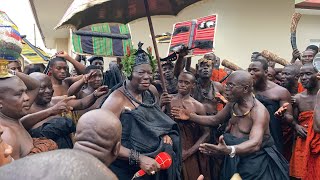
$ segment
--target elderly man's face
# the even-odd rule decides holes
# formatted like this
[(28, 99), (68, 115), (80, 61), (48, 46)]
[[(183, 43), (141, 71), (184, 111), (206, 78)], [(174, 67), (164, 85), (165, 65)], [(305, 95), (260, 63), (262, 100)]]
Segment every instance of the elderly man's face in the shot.
[(235, 102), (243, 96), (244, 92), (244, 87), (234, 75), (232, 74), (227, 80), (225, 88), (225, 93), (227, 100), (231, 102)]

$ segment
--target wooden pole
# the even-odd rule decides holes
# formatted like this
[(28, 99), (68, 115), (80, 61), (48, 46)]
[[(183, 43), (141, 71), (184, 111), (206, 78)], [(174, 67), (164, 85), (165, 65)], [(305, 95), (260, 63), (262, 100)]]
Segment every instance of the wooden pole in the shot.
[(165, 81), (161, 64), (158, 49), (157, 44), (155, 39), (155, 35), (151, 18), (150, 13), (149, 7), (148, 0), (144, 0), (145, 10), (146, 10), (146, 14), (148, 21), (151, 34), (152, 38), (152, 40), (155, 52), (157, 62), (158, 66), (158, 68), (160, 75), (161, 84), (163, 89), (163, 93), (167, 93), (167, 89), (165, 85)]

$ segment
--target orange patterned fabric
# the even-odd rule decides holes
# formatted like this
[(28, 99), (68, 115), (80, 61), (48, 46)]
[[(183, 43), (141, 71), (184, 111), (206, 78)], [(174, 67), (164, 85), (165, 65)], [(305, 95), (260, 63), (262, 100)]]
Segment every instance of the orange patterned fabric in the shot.
[[(224, 71), (224, 69), (219, 68), (221, 69), (216, 70), (218, 69), (213, 69), (212, 74), (211, 80), (218, 82), (224, 78), (227, 74), (228, 73)], [(226, 82), (226, 80), (221, 83), (223, 84), (227, 83)]]
[(33, 147), (28, 155), (31, 155), (43, 152), (45, 152), (58, 149), (58, 146), (57, 145), (53, 140), (44, 138), (33, 138), (34, 149)]
[(298, 83), (298, 93), (300, 93), (304, 91), (305, 89), (299, 81)]
[[(310, 145), (307, 140), (308, 139), (303, 139), (300, 137), (298, 135), (295, 141), (294, 147), (292, 155), (290, 162), (290, 176), (297, 178), (301, 178), (304, 177), (307, 170), (307, 163), (310, 152)], [(304, 111), (306, 112), (301, 112), (299, 115), (298, 121), (299, 125), (300, 125), (304, 127), (311, 127), (309, 126), (313, 121), (313, 111)]]
[(310, 143), (310, 155), (307, 161), (307, 169), (304, 180), (319, 180), (320, 178), (320, 134), (313, 131), (313, 122), (312, 122), (309, 124), (307, 141)]

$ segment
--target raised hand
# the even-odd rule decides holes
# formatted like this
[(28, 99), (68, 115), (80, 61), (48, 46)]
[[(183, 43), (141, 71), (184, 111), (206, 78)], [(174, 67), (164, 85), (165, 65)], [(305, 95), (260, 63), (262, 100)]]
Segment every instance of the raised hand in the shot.
[(107, 94), (109, 90), (108, 87), (109, 86), (100, 86), (100, 87), (96, 89), (93, 93), (94, 96), (96, 97), (100, 97), (105, 94)]
[(284, 115), (288, 107), (289, 103), (285, 103), (273, 114), (278, 118), (282, 118)]
[(295, 60), (299, 58), (300, 60), (301, 54), (298, 49), (294, 49), (292, 53), (292, 59), (294, 59)]
[(50, 108), (53, 115), (57, 115), (63, 113), (68, 112), (73, 110), (74, 109), (70, 106), (68, 104), (69, 101), (76, 98), (75, 96), (69, 96), (71, 97), (66, 97)]
[(189, 120), (190, 118), (190, 114), (191, 114), (188, 110), (177, 107), (172, 107), (171, 112), (171, 113), (174, 117), (175, 119), (184, 120)]
[(67, 52), (63, 51), (61, 51), (57, 53), (56, 52), (55, 56), (63, 58), (68, 61), (70, 61), (71, 58), (72, 60), (71, 56), (69, 56)]
[(87, 74), (83, 75), (83, 79), (84, 83), (88, 83), (88, 82), (92, 77), (93, 76), (96, 74), (96, 71), (93, 71)]
[(178, 50), (175, 52), (180, 56), (178, 57), (183, 57), (187, 55), (188, 55), (189, 51), (187, 46), (181, 45), (183, 46), (180, 46)]
[(142, 155), (141, 154), (139, 159), (140, 163), (140, 168), (145, 171), (148, 175), (153, 175), (160, 170), (160, 165), (155, 161), (156, 160), (149, 157)]
[(223, 155), (230, 154), (231, 152), (231, 151), (227, 146), (224, 140), (223, 136), (222, 134), (219, 138), (219, 144), (217, 145), (206, 143), (200, 144), (200, 145), (199, 149), (201, 153), (203, 153), (207, 155)]

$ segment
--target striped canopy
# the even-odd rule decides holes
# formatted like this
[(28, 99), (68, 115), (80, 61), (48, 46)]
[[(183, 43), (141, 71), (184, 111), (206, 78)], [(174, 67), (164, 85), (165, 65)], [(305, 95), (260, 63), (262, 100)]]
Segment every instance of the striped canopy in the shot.
[[(21, 54), (24, 59), (30, 64), (47, 64), (48, 62), (44, 60), (27, 44), (23, 42), (23, 46)], [(39, 48), (37, 48), (42, 54), (48, 58), (50, 58), (48, 54), (41, 49)]]
[(72, 42), (74, 50), (77, 54), (102, 56), (107, 57), (119, 57), (124, 56), (127, 52), (127, 45), (132, 49), (132, 44), (130, 32), (128, 25), (113, 23), (99, 23), (101, 24), (96, 24), (85, 27), (73, 33), (72, 38)]

